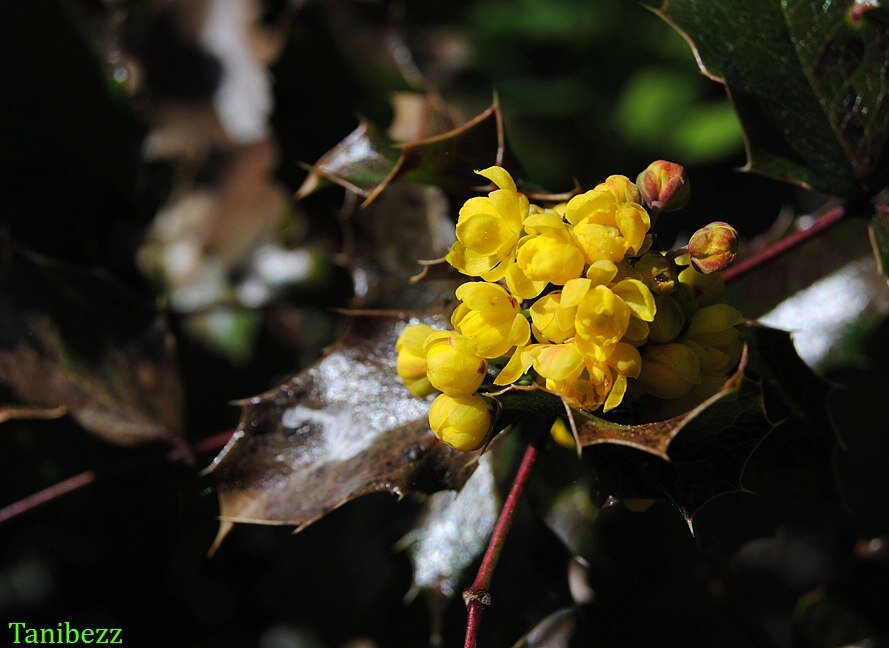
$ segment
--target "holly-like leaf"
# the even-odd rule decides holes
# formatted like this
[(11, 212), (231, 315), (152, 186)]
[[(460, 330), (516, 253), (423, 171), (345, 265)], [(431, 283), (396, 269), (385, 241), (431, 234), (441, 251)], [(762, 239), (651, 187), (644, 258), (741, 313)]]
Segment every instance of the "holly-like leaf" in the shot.
[(889, 171), (887, 140), (889, 136), (889, 77), (885, 72), (889, 55), (889, 23), (885, 10), (860, 0), (835, 0), (829, 3), (806, 0), (666, 0), (657, 13), (678, 30), (690, 44), (703, 73), (725, 85), (745, 131), (749, 170), (844, 197), (874, 194), (885, 185)]
[(423, 591), (431, 596), (430, 612), (433, 616), (433, 629), (442, 627), (445, 603), (455, 596), (465, 569), (481, 554), (495, 525), (499, 508), (499, 499), (495, 482), (492, 454), (486, 454), (479, 459), (478, 467), (459, 492), (446, 491), (433, 494), (424, 505), (424, 511), (416, 526), (401, 542), (407, 548), (413, 567), (413, 592)]
[(665, 499), (673, 503), (690, 524), (698, 511), (709, 501), (720, 494), (741, 490), (741, 475), (752, 452), (772, 428), (764, 409), (762, 391), (759, 385), (744, 377), (747, 358), (746, 351), (740, 365), (719, 392), (685, 414), (661, 421), (639, 425), (623, 425), (590, 415), (578, 421), (578, 435), (582, 446), (589, 447), (599, 470), (599, 490), (602, 497)]
[(112, 442), (126, 445), (161, 439), (175, 439), (181, 432), (181, 387), (173, 340), (162, 317), (153, 308), (123, 286), (100, 274), (58, 264), (33, 254), (13, 249), (7, 242), (0, 245), (0, 381), (34, 412), (62, 408), (85, 428)]
[(385, 491), (400, 497), (410, 491), (432, 492), (461, 487), (475, 468), (479, 453), (460, 453), (437, 441), (429, 429), (427, 418), (429, 401), (414, 398), (396, 375), (394, 342), (407, 323), (424, 322), (442, 327), (445, 320), (432, 316), (421, 317), (354, 315), (344, 336), (321, 360), (268, 392), (245, 402), (240, 424), (231, 442), (213, 462), (212, 470), (217, 480), (222, 522), (217, 545), (236, 521), (305, 527), (344, 503), (367, 493)]
[(503, 164), (506, 149), (502, 118), (499, 105), (496, 101), (490, 108), (461, 126), (431, 137), (394, 144), (367, 122), (362, 122), (357, 129), (324, 156), (311, 168), (308, 176), (296, 194), (297, 200), (306, 197), (322, 186), (324, 180), (334, 182), (364, 197), (367, 206), (387, 187), (397, 180), (411, 181), (434, 185), (446, 190), (467, 191), (484, 183), (471, 170)]

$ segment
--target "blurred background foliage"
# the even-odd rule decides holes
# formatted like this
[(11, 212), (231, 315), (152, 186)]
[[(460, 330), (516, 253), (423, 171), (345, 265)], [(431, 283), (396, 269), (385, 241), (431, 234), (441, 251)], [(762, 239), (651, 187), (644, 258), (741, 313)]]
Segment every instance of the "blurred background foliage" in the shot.
[[(366, 118), (384, 131), (394, 119), (393, 92), (435, 93), (460, 122), (480, 113), (498, 93), (510, 147), (530, 178), (553, 191), (591, 186), (613, 172), (633, 177), (655, 158), (673, 159), (688, 166), (694, 193), (689, 208), (658, 223), (661, 238), (680, 241), (706, 222), (725, 219), (741, 230), (748, 253), (805, 224), (827, 199), (735, 170), (744, 163), (741, 130), (721, 87), (701, 77), (684, 40), (637, 2), (622, 0), (297, 1), (277, 0), (10, 0), (0, 5), (1, 63), (7, 87), (0, 105), (0, 187), (3, 237), (56, 260), (102, 270), (161, 307), (176, 337), (185, 393), (185, 429), (192, 440), (235, 427), (239, 415), (231, 401), (264, 391), (313, 360), (343, 327), (331, 307), (379, 305), (393, 295), (373, 290), (386, 276), (411, 269), (375, 252), (386, 238), (340, 189), (327, 189), (295, 205), (290, 199), (312, 164)], [(864, 227), (855, 221), (733, 287), (730, 298), (749, 315), (798, 329), (802, 356), (842, 385), (828, 401), (844, 442), (810, 438), (803, 428), (763, 446), (764, 475), (781, 471), (787, 437), (812, 450), (798, 461), (826, 493), (790, 493), (788, 480), (760, 484), (760, 495), (734, 494), (719, 499), (701, 514), (693, 539), (681, 517), (663, 503), (637, 513), (620, 504), (600, 511), (572, 488), (590, 477), (564, 469), (573, 456), (553, 447), (507, 545), (481, 638), (484, 646), (510, 646), (549, 613), (567, 609), (576, 646), (880, 646), (889, 637), (889, 567), (885, 427), (875, 404), (886, 394), (887, 289), (870, 259)], [(94, 486), (0, 526), (0, 618), (44, 625), (122, 626), (127, 646), (420, 647), (437, 635), (448, 646), (461, 643), (464, 605), (430, 592), (406, 601), (413, 574), (407, 553), (393, 549), (410, 529), (423, 503), (375, 494), (352, 503), (296, 536), (283, 528), (240, 526), (211, 561), (204, 557), (217, 529), (213, 481), (194, 467), (165, 461), (166, 447), (112, 447), (66, 420), (6, 422), (0, 430), (1, 505), (86, 469), (101, 475)], [(499, 449), (498, 483), (507, 482), (519, 450), (517, 439)], [(455, 211), (441, 196), (422, 200), (431, 222)]]

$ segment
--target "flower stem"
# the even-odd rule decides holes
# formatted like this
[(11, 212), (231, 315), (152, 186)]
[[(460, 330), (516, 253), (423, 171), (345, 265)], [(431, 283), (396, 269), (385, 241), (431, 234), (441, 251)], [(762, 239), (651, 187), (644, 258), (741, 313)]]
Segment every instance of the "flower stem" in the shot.
[(463, 595), (467, 608), (467, 624), (464, 648), (475, 648), (481, 619), (485, 610), (491, 603), (489, 589), (494, 570), (500, 557), (505, 541), (531, 473), (549, 429), (544, 427), (537, 434), (526, 450), (491, 536), (486, 550), (474, 581)]
[(840, 206), (830, 211), (819, 218), (807, 229), (796, 231), (764, 250), (728, 268), (723, 274), (723, 278), (726, 283), (737, 279), (781, 256), (786, 252), (815, 237), (845, 219), (850, 214), (845, 206)]

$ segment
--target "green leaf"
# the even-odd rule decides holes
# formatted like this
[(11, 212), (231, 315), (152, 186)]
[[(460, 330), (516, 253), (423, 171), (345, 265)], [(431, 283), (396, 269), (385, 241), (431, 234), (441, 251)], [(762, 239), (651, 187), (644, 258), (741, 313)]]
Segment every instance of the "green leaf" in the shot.
[(889, 102), (885, 101), (889, 83), (885, 70), (889, 53), (889, 25), (884, 11), (850, 0), (815, 2), (808, 0), (666, 0), (657, 13), (688, 39), (703, 73), (726, 86), (744, 129), (747, 142), (748, 169), (842, 197), (875, 194), (885, 185), (889, 171), (887, 140), (889, 133)]
[(722, 494), (742, 490), (741, 479), (747, 461), (757, 446), (773, 427), (766, 416), (761, 387), (744, 376), (747, 360), (746, 350), (741, 364), (719, 392), (689, 412), (666, 420), (638, 425), (626, 425), (612, 422), (589, 414), (578, 422), (580, 445), (589, 448), (599, 470), (599, 492), (602, 497), (663, 499), (674, 504), (690, 524), (698, 511), (709, 501)]
[[(344, 337), (321, 360), (275, 388), (244, 403), (241, 420), (232, 441), (213, 462), (212, 469), (218, 484), (221, 526), (217, 546), (236, 522), (292, 525), (302, 529), (351, 499), (373, 492), (390, 492), (400, 497), (411, 491), (429, 492), (460, 487), (474, 470), (479, 453), (460, 453), (437, 441), (427, 425), (429, 401), (415, 398), (401, 382), (395, 371), (395, 341), (408, 322), (408, 316), (353, 316)], [(409, 320), (442, 326), (444, 318), (428, 316)]]
[(0, 383), (7, 385), (37, 415), (40, 410), (62, 408), (86, 429), (112, 442), (126, 445), (161, 439), (172, 440), (181, 434), (181, 386), (173, 340), (165, 322), (152, 305), (100, 273), (62, 265), (33, 254), (13, 249), (7, 242), (0, 242)]
[(506, 150), (502, 119), (499, 105), (496, 101), (490, 108), (461, 126), (440, 134), (395, 145), (367, 122), (362, 122), (357, 129), (319, 160), (311, 169), (308, 176), (296, 194), (297, 200), (310, 195), (329, 180), (365, 197), (364, 206), (373, 202), (380, 193), (395, 181), (402, 180), (434, 185), (446, 190), (467, 191), (484, 184), (472, 171), (503, 163)]

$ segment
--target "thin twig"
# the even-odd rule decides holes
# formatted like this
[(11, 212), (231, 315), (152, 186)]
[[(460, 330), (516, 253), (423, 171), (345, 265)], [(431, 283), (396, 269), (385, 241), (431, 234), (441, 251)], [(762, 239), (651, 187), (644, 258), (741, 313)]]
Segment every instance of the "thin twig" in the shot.
[(737, 279), (782, 255), (786, 252), (813, 238), (846, 218), (849, 212), (844, 205), (830, 211), (816, 220), (809, 228), (792, 233), (766, 249), (727, 269), (723, 274), (723, 278), (726, 283)]
[[(92, 484), (101, 475), (94, 470), (88, 470), (53, 485), (0, 509), (0, 525), (18, 516)], [(175, 448), (166, 456), (170, 461), (179, 462), (189, 462), (196, 455), (206, 454), (217, 451), (224, 447), (234, 432), (230, 430), (198, 441), (192, 446), (184, 445)]]
[(464, 591), (463, 597), (467, 607), (467, 627), (464, 648), (475, 648), (477, 640), (478, 630), (484, 610), (491, 605), (491, 597), (488, 590), (507, 535), (509, 531), (520, 501), (546, 435), (548, 428), (543, 427), (526, 450), (497, 521), (475, 579), (470, 587)]

